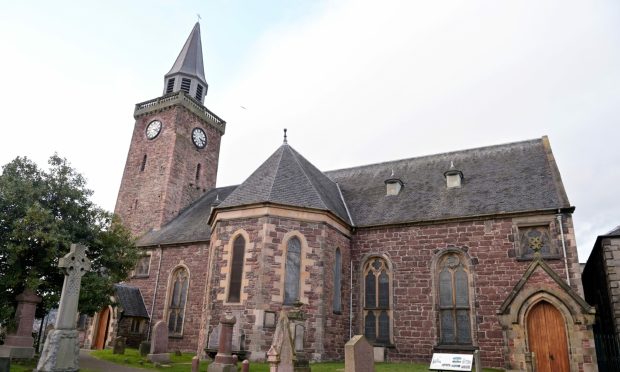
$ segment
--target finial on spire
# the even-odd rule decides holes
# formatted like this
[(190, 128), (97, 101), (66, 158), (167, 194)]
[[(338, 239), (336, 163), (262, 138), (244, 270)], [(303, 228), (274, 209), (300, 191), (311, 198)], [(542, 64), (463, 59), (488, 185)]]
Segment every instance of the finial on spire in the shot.
[(450, 169), (455, 169), (454, 163), (455, 162), (451, 161)]
[(287, 141), (287, 128), (284, 128), (284, 139), (283, 143), (285, 144), (289, 143)]
[(394, 169), (391, 169), (391, 176), (389, 176), (393, 178), (395, 176)]
[(199, 13), (195, 14), (197, 15), (197, 22), (200, 22), (201, 21), (201, 17)]

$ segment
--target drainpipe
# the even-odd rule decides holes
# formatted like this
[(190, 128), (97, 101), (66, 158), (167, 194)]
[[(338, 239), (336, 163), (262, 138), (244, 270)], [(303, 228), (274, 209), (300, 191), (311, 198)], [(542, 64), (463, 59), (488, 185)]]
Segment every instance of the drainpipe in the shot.
[(353, 338), (352, 337), (352, 327), (353, 313), (352, 308), (353, 298), (352, 294), (353, 290), (353, 282), (352, 284), (353, 278), (353, 262), (351, 259), (350, 264), (350, 298), (349, 319), (349, 339)]
[(566, 272), (566, 277), (567, 283), (570, 287), (570, 279), (568, 266), (566, 249), (565, 240), (563, 229), (562, 220), (561, 210), (558, 209), (558, 213), (556, 216), (560, 228), (562, 247), (563, 251), (565, 268)]
[(150, 339), (151, 326), (154, 314), (154, 309), (157, 292), (161, 266), (163, 253), (163, 248), (162, 250), (161, 245), (158, 245), (159, 251), (159, 260), (157, 273), (154, 292), (152, 301), (151, 312), (148, 324), (147, 331), (147, 341), (151, 340)]

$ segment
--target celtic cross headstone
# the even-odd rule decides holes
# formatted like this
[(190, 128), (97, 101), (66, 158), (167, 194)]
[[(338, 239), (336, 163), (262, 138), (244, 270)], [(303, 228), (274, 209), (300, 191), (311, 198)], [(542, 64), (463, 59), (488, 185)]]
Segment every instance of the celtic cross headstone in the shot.
[(79, 345), (78, 333), (76, 329), (78, 303), (81, 283), (81, 278), (90, 270), (91, 264), (86, 255), (86, 247), (82, 245), (72, 244), (69, 253), (60, 259), (58, 266), (63, 270), (65, 275), (55, 327), (48, 335), (36, 371), (48, 372), (67, 371), (78, 371)]

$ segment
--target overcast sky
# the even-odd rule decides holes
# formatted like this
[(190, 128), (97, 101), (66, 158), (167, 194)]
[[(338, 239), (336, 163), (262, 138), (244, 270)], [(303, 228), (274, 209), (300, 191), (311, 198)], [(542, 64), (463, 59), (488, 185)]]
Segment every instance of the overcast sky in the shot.
[(221, 146), (218, 186), (240, 183), (282, 143), (282, 128), (288, 128), (289, 143), (320, 169), (326, 170), (548, 136), (570, 200), (575, 207), (574, 221), (581, 262), (586, 261), (596, 237), (620, 224), (618, 189), (620, 182), (620, 1), (389, 1), (245, 0), (177, 1), (167, 0), (76, 2), (58, 1), (5, 1), (0, 4), (0, 119), (0, 165), (25, 155), (42, 165), (54, 151), (65, 157), (87, 178), (96, 203), (113, 211), (133, 127), (133, 104), (162, 95), (163, 75), (170, 69), (200, 12), (205, 68), (209, 91), (204, 104), (229, 123)]

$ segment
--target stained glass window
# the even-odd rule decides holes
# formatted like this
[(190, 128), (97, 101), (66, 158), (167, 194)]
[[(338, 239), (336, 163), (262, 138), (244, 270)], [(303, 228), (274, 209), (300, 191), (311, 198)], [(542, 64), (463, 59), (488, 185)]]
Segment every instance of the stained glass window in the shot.
[(187, 299), (187, 294), (189, 283), (188, 272), (183, 268), (179, 268), (174, 273), (172, 277), (168, 313), (168, 330), (170, 335), (181, 335), (182, 333), (184, 311)]
[(243, 268), (245, 248), (245, 240), (243, 236), (240, 235), (234, 240), (233, 247), (229, 289), (228, 298), (228, 302), (240, 302), (241, 284), (242, 284)]
[(285, 267), (285, 279), (284, 290), (285, 294), (284, 299), (284, 304), (291, 305), (299, 300), (300, 278), (301, 250), (301, 241), (296, 237), (292, 237), (287, 244), (287, 251)]
[(365, 336), (371, 342), (378, 345), (383, 345), (390, 344), (390, 326), (392, 314), (391, 303), (391, 274), (386, 260), (374, 257), (367, 261), (364, 267), (364, 302)]
[(440, 339), (442, 344), (471, 344), (471, 324), (469, 290), (469, 281), (468, 274), (465, 267), (461, 261), (460, 257), (454, 254), (450, 254), (442, 258), (439, 264), (439, 301), (440, 323)]

